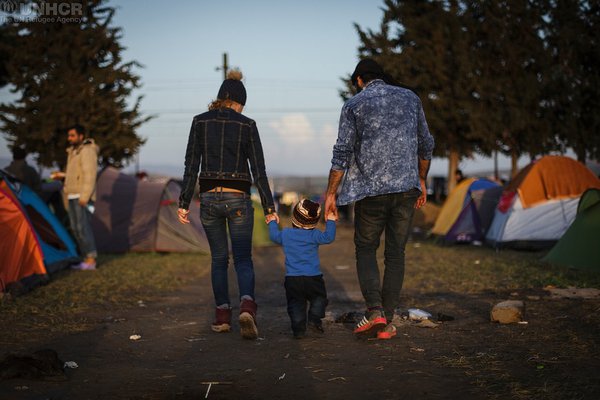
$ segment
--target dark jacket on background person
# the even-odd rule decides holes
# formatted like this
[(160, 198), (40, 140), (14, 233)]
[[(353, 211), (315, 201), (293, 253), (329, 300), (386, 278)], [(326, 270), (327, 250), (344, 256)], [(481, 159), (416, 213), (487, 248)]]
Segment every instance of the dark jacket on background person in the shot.
[(24, 160), (13, 160), (10, 165), (4, 168), (9, 173), (17, 178), (37, 193), (39, 194), (41, 190), (41, 180), (39, 175), (37, 171)]
[(229, 108), (220, 108), (203, 113), (194, 117), (190, 131), (185, 159), (185, 168), (179, 207), (187, 210), (192, 199), (197, 177), (200, 182), (206, 179), (241, 181), (255, 184), (258, 190), (265, 215), (275, 211), (274, 204), (266, 173), (262, 147), (255, 121)]

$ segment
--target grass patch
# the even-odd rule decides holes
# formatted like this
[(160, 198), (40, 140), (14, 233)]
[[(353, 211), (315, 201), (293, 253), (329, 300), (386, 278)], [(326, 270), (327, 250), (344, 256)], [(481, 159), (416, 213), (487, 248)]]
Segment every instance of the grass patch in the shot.
[(98, 262), (99, 268), (94, 271), (63, 271), (55, 274), (47, 285), (37, 288), (26, 295), (15, 298), (3, 298), (0, 302), (0, 320), (7, 324), (21, 325), (28, 328), (34, 325), (38, 328), (52, 331), (73, 332), (87, 329), (87, 321), (84, 315), (86, 311), (107, 308), (126, 308), (136, 304), (141, 299), (147, 301), (160, 294), (171, 291), (192, 280), (206, 275), (210, 267), (210, 259), (207, 255), (193, 254), (128, 253), (123, 255), (100, 255)]
[[(553, 266), (540, 262), (545, 252), (529, 252), (509, 250), (497, 251), (487, 247), (465, 246), (442, 246), (425, 240), (424, 242), (408, 242), (406, 249), (406, 271), (404, 287), (425, 292), (438, 291), (451, 291), (465, 293), (473, 293), (488, 290), (512, 290), (522, 288), (541, 288), (547, 285), (553, 285), (559, 287), (600, 287), (600, 274), (586, 270), (579, 270)], [(379, 262), (383, 265), (383, 251)]]

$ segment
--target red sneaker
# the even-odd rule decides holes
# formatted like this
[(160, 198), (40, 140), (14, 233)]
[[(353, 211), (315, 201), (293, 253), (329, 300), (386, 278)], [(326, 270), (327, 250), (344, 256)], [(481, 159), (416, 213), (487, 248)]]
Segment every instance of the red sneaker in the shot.
[(385, 340), (390, 339), (395, 336), (396, 336), (397, 332), (396, 327), (391, 323), (390, 323), (382, 330), (377, 333), (377, 339)]
[(243, 299), (240, 305), (240, 310), (239, 321), (241, 334), (244, 339), (249, 339), (253, 340), (258, 338), (258, 332), (255, 319), (257, 310), (257, 304), (252, 300)]
[(365, 315), (361, 321), (357, 325), (353, 332), (355, 334), (362, 336), (373, 336), (379, 331), (383, 329), (387, 323), (386, 318), (382, 315), (381, 311), (375, 310)]
[(231, 317), (232, 313), (231, 308), (226, 309), (220, 308), (215, 308), (215, 322), (212, 323), (211, 329), (215, 332), (229, 332), (231, 329)]

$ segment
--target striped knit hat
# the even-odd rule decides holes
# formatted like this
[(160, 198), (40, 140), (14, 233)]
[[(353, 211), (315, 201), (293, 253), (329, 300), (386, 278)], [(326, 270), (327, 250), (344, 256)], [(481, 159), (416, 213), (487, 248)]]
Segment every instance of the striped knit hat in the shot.
[(297, 205), (294, 208), (291, 219), (292, 224), (297, 228), (308, 229), (313, 229), (317, 224), (319, 220), (320, 214), (321, 209), (320, 204), (307, 199), (301, 199)]

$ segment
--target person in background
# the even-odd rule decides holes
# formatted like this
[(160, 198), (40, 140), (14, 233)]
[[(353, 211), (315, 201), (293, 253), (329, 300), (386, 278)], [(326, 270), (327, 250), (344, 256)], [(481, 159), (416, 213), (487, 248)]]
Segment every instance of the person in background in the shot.
[(3, 169), (8, 172), (29, 187), (38, 194), (40, 194), (41, 188), (41, 181), (38, 172), (31, 166), (26, 161), (27, 152), (22, 147), (15, 147), (12, 149), (13, 159), (10, 165), (9, 165)]
[[(341, 113), (337, 142), (334, 147), (325, 204), (325, 213), (337, 215), (337, 205), (355, 203), (355, 237), (357, 275), (367, 309), (364, 317), (355, 328), (354, 333), (361, 336), (376, 336), (380, 339), (389, 339), (396, 335), (396, 329), (392, 322), (395, 310), (399, 305), (399, 297), (404, 278), (405, 246), (408, 239), (415, 208), (421, 208), (426, 202), (426, 181), (435, 142), (429, 131), (420, 99), (413, 91), (395, 84), (374, 59), (364, 59), (358, 63), (351, 78), (359, 93), (344, 103)], [(385, 229), (384, 277), (381, 283), (376, 253)], [(345, 178), (338, 197), (337, 190), (345, 174)]]
[[(285, 254), (285, 265), (286, 273), (284, 286), (286, 291), (287, 309), (294, 337), (299, 339), (306, 335), (307, 326), (312, 331), (318, 334), (324, 333), (322, 322), (328, 302), (326, 289), (321, 270), (318, 252), (319, 245), (332, 243), (335, 239), (336, 231), (335, 216), (332, 214), (327, 216), (325, 232), (314, 229), (319, 221), (321, 208), (319, 204), (307, 199), (302, 199), (293, 209), (291, 220), (293, 228), (286, 228), (280, 231), (274, 217), (267, 216), (269, 228), (270, 240), (282, 246)], [(309, 307), (307, 312), (307, 302)]]
[(253, 208), (249, 190), (253, 182), (257, 187), (265, 215), (279, 222), (265, 169), (264, 156), (256, 122), (242, 114), (247, 98), (240, 71), (232, 71), (221, 85), (216, 100), (211, 103), (207, 112), (195, 116), (192, 121), (185, 158), (185, 167), (181, 194), (179, 200), (178, 218), (181, 223), (189, 224), (189, 207), (197, 181), (200, 189), (200, 216), (209, 244), (211, 255), (211, 279), (216, 308), (212, 330), (216, 332), (227, 332), (231, 331), (232, 303), (229, 295), (228, 280), (229, 249), (228, 237), (230, 240), (239, 291), (240, 305), (239, 324), (242, 337), (246, 339), (255, 339), (259, 336), (256, 320), (258, 306), (255, 300), (255, 277), (252, 258)]
[(84, 259), (81, 263), (70, 267), (77, 270), (96, 270), (97, 253), (95, 241), (91, 225), (91, 218), (94, 208), (99, 149), (92, 138), (86, 138), (86, 131), (82, 125), (74, 125), (67, 130), (67, 135), (69, 146), (67, 150), (68, 154), (66, 172), (55, 172), (51, 174), (51, 179), (64, 179), (63, 194), (66, 201), (70, 226)]
[(457, 169), (455, 170), (455, 174), (456, 184), (457, 184), (464, 180), (465, 178), (461, 169)]

